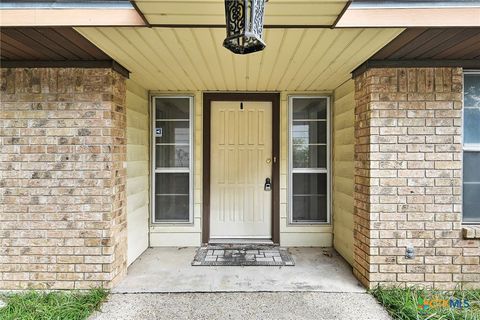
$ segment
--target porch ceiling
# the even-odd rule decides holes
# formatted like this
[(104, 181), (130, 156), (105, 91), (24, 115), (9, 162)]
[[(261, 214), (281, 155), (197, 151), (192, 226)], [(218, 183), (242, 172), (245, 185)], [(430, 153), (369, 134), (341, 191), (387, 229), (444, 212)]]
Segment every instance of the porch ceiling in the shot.
[(370, 57), (399, 34), (404, 29), (336, 29), (322, 28), (266, 29), (265, 36), (267, 47), (264, 51), (244, 56), (234, 55), (221, 46), (226, 33), (223, 28), (152, 28), (106, 27), (92, 28), (82, 27), (77, 30), (115, 60), (131, 71), (131, 78), (149, 90), (182, 91), (208, 90), (237, 91), (310, 91), (333, 90), (351, 77), (350, 72)]
[[(136, 4), (151, 25), (159, 24), (216, 25), (225, 25), (224, 8), (224, 0), (181, 0), (177, 1), (165, 0), (136, 0)], [(347, 3), (347, 0), (270, 0), (266, 6), (266, 11), (265, 24), (270, 25), (332, 25)]]

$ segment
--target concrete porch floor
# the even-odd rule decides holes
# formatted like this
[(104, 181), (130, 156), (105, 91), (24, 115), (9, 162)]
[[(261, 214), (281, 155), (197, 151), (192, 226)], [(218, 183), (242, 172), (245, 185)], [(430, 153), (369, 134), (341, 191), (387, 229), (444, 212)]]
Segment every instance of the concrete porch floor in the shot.
[(354, 277), (350, 266), (337, 252), (330, 248), (288, 248), (295, 262), (295, 266), (276, 267), (268, 266), (247, 266), (243, 267), (231, 266), (190, 266), (197, 249), (196, 248), (149, 248), (129, 267), (127, 277), (112, 290), (113, 293), (151, 293), (184, 292), (270, 292), (293, 291), (342, 292), (349, 292), (364, 293), (365, 290)]

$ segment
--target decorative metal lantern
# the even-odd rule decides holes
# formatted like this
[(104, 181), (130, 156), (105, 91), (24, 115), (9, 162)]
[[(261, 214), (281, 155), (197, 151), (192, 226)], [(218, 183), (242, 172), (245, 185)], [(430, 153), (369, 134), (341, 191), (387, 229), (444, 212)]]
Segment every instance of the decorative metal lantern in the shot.
[(266, 46), (262, 38), (263, 31), (263, 27), (265, 0), (225, 0), (226, 24), (227, 36), (223, 43), (224, 47), (237, 54), (246, 54), (263, 50)]

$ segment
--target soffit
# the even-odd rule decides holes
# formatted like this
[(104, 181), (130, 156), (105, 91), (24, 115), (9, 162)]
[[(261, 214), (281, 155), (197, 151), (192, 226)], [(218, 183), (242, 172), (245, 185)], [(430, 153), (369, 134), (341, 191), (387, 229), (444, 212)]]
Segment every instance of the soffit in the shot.
[(45, 28), (31, 27), (6, 27), (0, 29), (0, 59), (2, 60), (63, 61), (70, 60), (81, 61), (104, 60), (111, 60), (110, 57), (100, 50), (72, 28), (68, 27)]
[[(225, 21), (224, 0), (180, 0), (176, 1), (168, 0), (137, 0), (135, 2), (150, 24), (201, 25), (224, 25)], [(332, 25), (347, 3), (347, 0), (269, 0), (266, 5), (265, 15), (265, 25)]]
[(405, 31), (390, 43), (373, 56), (371, 60), (423, 60), (427, 59), (434, 60), (457, 60), (480, 59), (480, 27), (475, 28), (410, 28)]
[(385, 46), (375, 54), (367, 61), (352, 72), (354, 77), (362, 73), (369, 68), (396, 67), (462, 67), (468, 69), (480, 69), (480, 27), (470, 28), (409, 28), (404, 31), (397, 37)]
[(223, 91), (310, 91), (333, 90), (351, 77), (351, 72), (399, 34), (404, 29), (335, 29), (323, 28), (265, 29), (265, 37), (267, 47), (264, 51), (244, 56), (233, 54), (221, 46), (226, 30), (219, 28), (149, 28), (111, 27), (85, 28), (75, 28), (88, 39), (131, 72), (131, 78), (149, 90), (182, 91), (204, 90)]

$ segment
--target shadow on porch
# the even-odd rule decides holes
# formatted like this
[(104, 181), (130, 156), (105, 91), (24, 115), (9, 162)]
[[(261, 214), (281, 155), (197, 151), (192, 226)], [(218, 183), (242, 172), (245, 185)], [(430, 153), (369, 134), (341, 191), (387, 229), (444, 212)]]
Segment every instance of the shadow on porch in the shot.
[(129, 267), (127, 277), (113, 289), (113, 293), (134, 293), (141, 292), (146, 293), (169, 292), (259, 292), (292, 291), (345, 292), (366, 292), (353, 275), (351, 268), (335, 250), (330, 248), (288, 248), (295, 261), (295, 266), (247, 266), (243, 267), (235, 266), (191, 266), (197, 248), (187, 248), (149, 248)]

